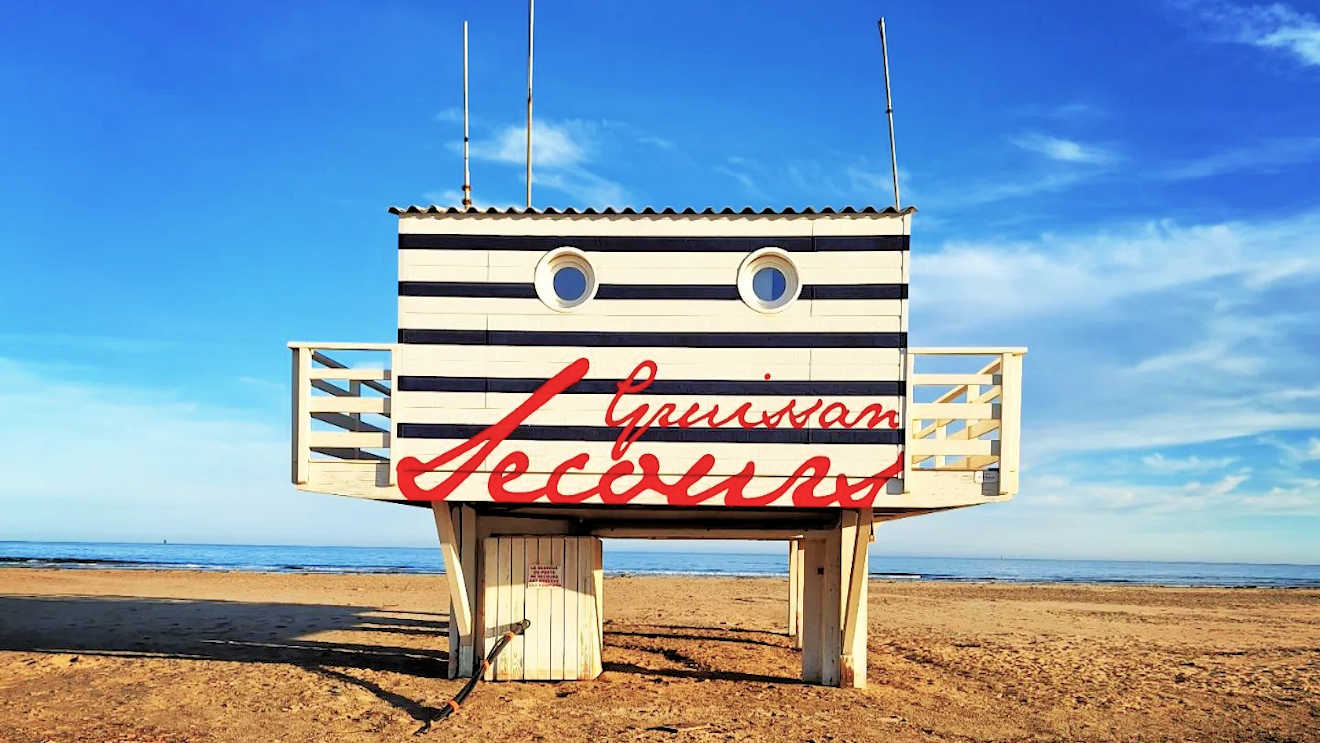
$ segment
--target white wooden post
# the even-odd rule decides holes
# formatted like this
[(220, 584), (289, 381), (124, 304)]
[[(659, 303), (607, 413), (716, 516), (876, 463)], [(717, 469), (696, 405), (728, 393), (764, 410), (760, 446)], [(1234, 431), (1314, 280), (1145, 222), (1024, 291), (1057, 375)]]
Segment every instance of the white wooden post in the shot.
[(432, 510), (441, 547), (450, 599), (449, 620), (449, 677), (456, 678), (459, 671), (459, 649), (463, 643), (463, 638), (471, 636), (473, 623), (471, 606), (460, 554), (459, 542), (449, 505), (438, 501), (432, 503)]
[(789, 638), (796, 638), (800, 636), (798, 624), (799, 605), (798, 600), (798, 563), (800, 559), (799, 543), (795, 540), (788, 540), (788, 592), (787, 625), (786, 633)]
[(805, 554), (803, 613), (803, 679), (808, 682), (837, 687), (839, 680), (842, 605), (841, 600), (841, 529), (837, 527), (804, 540)]
[(801, 540), (795, 538), (796, 554), (795, 575), (794, 579), (795, 587), (794, 599), (795, 609), (794, 621), (795, 631), (793, 639), (795, 648), (800, 650), (803, 646), (803, 612), (804, 584), (804, 552)]
[(841, 545), (845, 576), (843, 596), (844, 608), (841, 649), (840, 672), (840, 686), (865, 688), (867, 679), (867, 609), (869, 574), (868, 551), (872, 530), (872, 509), (862, 509), (854, 513), (845, 512), (842, 532)]
[(309, 443), (310, 431), (310, 418), (309, 411), (311, 350), (303, 347), (292, 347), (292, 396), (291, 473), (294, 484), (307, 484), (310, 453)]
[(1001, 367), (1001, 410), (999, 452), (1000, 467), (999, 480), (999, 491), (1001, 496), (1008, 496), (1017, 492), (1019, 483), (1021, 389), (1023, 356), (1019, 353), (1003, 353)]
[(460, 559), (465, 579), (466, 602), (471, 612), (470, 629), (460, 637), (458, 671), (459, 675), (465, 677), (470, 676), (476, 668), (476, 659), (478, 640), (480, 633), (476, 631), (482, 624), (482, 614), (480, 602), (477, 593), (479, 587), (477, 577), (480, 573), (477, 545), (477, 531), (475, 510), (469, 505), (456, 506), (460, 523), (458, 534)]
[(910, 477), (912, 458), (909, 445), (913, 440), (916, 434), (915, 428), (918, 422), (912, 419), (909, 412), (911, 410), (913, 387), (912, 381), (915, 367), (915, 356), (911, 348), (903, 350), (904, 362), (904, 396), (901, 404), (902, 414), (901, 419), (904, 423), (904, 447), (902, 457), (902, 492), (905, 496), (911, 493)]

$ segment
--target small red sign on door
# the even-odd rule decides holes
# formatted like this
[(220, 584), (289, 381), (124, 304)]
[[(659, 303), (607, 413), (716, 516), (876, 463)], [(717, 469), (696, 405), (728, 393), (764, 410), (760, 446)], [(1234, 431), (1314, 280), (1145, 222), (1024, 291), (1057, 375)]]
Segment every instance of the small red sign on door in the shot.
[(562, 566), (550, 564), (531, 564), (528, 569), (527, 586), (553, 587), (563, 587)]

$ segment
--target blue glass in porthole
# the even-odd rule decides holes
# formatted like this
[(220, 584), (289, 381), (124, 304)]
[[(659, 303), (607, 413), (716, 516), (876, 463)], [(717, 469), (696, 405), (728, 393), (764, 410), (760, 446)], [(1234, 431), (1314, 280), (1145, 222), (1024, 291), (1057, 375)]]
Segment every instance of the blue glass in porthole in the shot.
[(587, 278), (582, 270), (574, 266), (565, 266), (556, 271), (553, 278), (553, 288), (556, 295), (562, 302), (573, 302), (582, 298), (587, 289)]
[(770, 267), (765, 267), (756, 271), (753, 277), (752, 286), (753, 292), (757, 298), (764, 302), (771, 303), (780, 301), (786, 293), (787, 285), (786, 277), (778, 268)]

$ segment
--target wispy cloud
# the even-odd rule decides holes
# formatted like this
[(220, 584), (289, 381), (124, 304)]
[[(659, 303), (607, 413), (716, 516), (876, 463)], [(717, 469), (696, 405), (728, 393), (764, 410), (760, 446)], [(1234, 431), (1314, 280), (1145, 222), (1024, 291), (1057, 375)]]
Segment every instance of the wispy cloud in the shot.
[(761, 182), (759, 176), (753, 173), (754, 167), (744, 157), (732, 156), (727, 158), (725, 163), (714, 167), (714, 171), (729, 177), (741, 185), (746, 195), (763, 202), (767, 199), (767, 195), (761, 186)]
[(1225, 468), (1239, 461), (1237, 457), (1204, 458), (1194, 455), (1186, 457), (1165, 457), (1161, 452), (1156, 452), (1141, 458), (1142, 464), (1149, 470), (1159, 473), (1174, 473), (1201, 472)]
[[(573, 120), (552, 123), (536, 119), (533, 129), (533, 165), (539, 167), (561, 168), (577, 166), (586, 161), (598, 131), (596, 127), (588, 122)], [(524, 126), (508, 125), (498, 130), (492, 137), (472, 141), (471, 153), (474, 158), (510, 164), (526, 164), (526, 130)]]
[(1175, 164), (1160, 173), (1160, 177), (1171, 180), (1184, 180), (1209, 177), (1231, 173), (1244, 172), (1268, 173), (1287, 167), (1313, 163), (1320, 159), (1320, 137), (1292, 137), (1261, 140), (1244, 147), (1238, 147)]
[(1190, 0), (1175, 4), (1200, 28), (1213, 40), (1246, 44), (1262, 48), (1285, 52), (1295, 60), (1306, 66), (1320, 66), (1320, 21), (1314, 16), (1296, 9), (1284, 3), (1248, 4), (1210, 0)]
[[(577, 119), (550, 121), (537, 119), (533, 128), (533, 183), (551, 188), (570, 198), (577, 206), (627, 206), (630, 197), (623, 185), (595, 171), (603, 145), (605, 124)], [(492, 136), (471, 142), (471, 152), (474, 159), (508, 165), (524, 165), (526, 161), (526, 126), (508, 125), (498, 129)]]
[(676, 148), (676, 144), (672, 141), (662, 137), (651, 135), (642, 135), (638, 137), (638, 143), (647, 144), (662, 149), (671, 150)]
[(461, 123), (463, 119), (462, 109), (458, 107), (449, 107), (435, 114), (434, 120), (439, 123)]
[(1025, 133), (1013, 139), (1013, 143), (1021, 149), (1040, 154), (1060, 162), (1096, 165), (1107, 165), (1117, 160), (1117, 155), (1112, 151), (1100, 146), (1040, 133)]

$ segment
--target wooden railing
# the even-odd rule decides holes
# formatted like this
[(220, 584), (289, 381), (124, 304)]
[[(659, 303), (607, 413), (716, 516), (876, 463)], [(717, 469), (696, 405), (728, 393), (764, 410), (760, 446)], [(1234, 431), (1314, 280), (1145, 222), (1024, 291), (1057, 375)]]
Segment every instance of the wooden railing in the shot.
[[(292, 480), (297, 485), (307, 484), (311, 467), (318, 461), (332, 461), (388, 463), (390, 442), (392, 344), (314, 343), (288, 343), (292, 353), (293, 414), (292, 419)], [(328, 352), (334, 352), (340, 359), (332, 358)], [(352, 363), (342, 360), (351, 357)]]
[[(999, 495), (1012, 495), (1018, 490), (1022, 362), (1027, 348), (956, 347), (952, 348), (909, 348), (907, 354), (906, 439), (904, 464), (905, 492), (909, 492), (913, 475), (926, 471), (978, 471), (977, 477), (989, 481), (997, 477)], [(971, 362), (966, 372), (922, 372), (917, 367), (922, 358), (935, 360), (946, 367)]]

